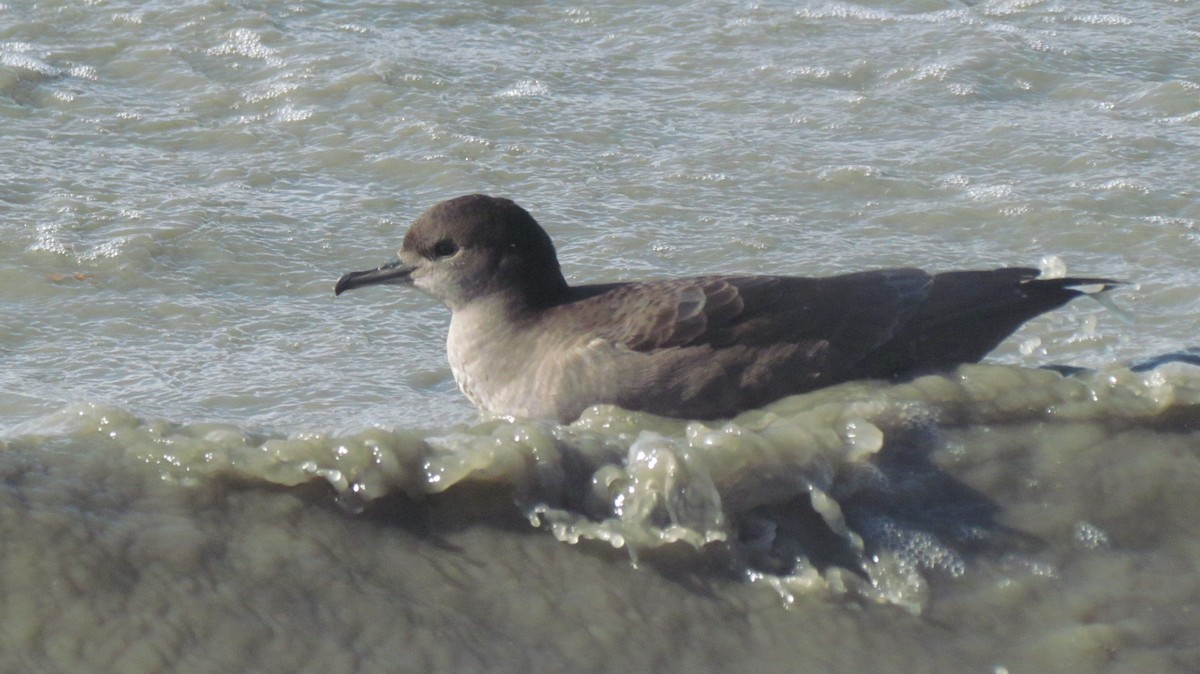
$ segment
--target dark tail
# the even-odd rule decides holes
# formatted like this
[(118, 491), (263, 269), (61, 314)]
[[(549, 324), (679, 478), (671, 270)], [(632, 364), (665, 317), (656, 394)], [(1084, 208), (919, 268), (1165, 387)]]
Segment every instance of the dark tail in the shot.
[(1028, 320), (1061, 306), (1080, 295), (1107, 292), (1121, 283), (1110, 279), (1079, 277), (1040, 279), (1038, 270), (1029, 268), (1004, 268), (988, 271), (949, 272), (935, 275), (927, 296), (916, 313), (878, 355), (894, 365), (897, 376), (952, 368), (960, 364), (978, 362)]

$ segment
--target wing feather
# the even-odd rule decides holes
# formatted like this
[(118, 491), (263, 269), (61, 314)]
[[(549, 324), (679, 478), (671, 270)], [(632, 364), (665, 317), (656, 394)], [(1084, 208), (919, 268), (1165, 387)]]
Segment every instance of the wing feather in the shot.
[(842, 356), (838, 360), (855, 360), (893, 337), (898, 326), (911, 318), (928, 293), (930, 276), (918, 270), (896, 269), (819, 279), (771, 276), (706, 277), (614, 286), (602, 295), (602, 303), (610, 312), (602, 337), (631, 351), (648, 352), (662, 349), (703, 346), (718, 350), (732, 346), (774, 348), (784, 343), (810, 347), (822, 343)]

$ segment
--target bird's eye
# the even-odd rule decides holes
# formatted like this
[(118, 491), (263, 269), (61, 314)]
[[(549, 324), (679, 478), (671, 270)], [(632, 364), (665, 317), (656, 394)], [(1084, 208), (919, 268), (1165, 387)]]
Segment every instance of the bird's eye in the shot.
[(456, 243), (450, 239), (443, 239), (434, 244), (432, 251), (433, 255), (438, 258), (442, 258), (452, 256), (458, 251), (458, 247)]

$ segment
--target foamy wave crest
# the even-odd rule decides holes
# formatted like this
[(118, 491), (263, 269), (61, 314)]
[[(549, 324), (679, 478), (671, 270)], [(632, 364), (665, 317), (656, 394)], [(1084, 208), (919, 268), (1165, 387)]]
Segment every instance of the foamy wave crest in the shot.
[(681, 554), (711, 568), (772, 586), (789, 602), (797, 592), (849, 593), (919, 611), (927, 600), (930, 574), (956, 577), (969, 572), (978, 557), (1016, 559), (1029, 568), (1036, 562), (1037, 537), (1005, 521), (1003, 508), (941, 467), (956, 458), (1001, 463), (1007, 447), (988, 444), (989, 432), (997, 428), (1069, 433), (1200, 423), (1200, 376), (1188, 358), (1167, 359), (1139, 368), (1067, 376), (1051, 371), (1002, 366), (967, 366), (953, 374), (923, 377), (905, 384), (853, 383), (798, 396), (721, 423), (683, 422), (597, 405), (570, 426), (499, 419), (433, 432), (371, 428), (345, 436), (302, 432), (288, 437), (254, 434), (228, 424), (181, 424), (140, 419), (124, 410), (92, 404), (75, 405), (22, 427), (14, 443), (46, 444), (46, 437), (98, 443), (157, 472), (160, 479), (187, 489), (227, 480), (289, 487), (328, 483), (332, 497), (351, 513), (365, 513), (386, 499), (469, 501), (498, 489), (532, 525), (569, 544), (596, 542), (625, 550), (635, 564), (677, 563)]

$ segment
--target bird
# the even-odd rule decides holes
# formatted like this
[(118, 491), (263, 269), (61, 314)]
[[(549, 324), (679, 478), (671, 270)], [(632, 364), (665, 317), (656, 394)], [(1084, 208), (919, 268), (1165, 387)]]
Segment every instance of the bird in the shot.
[(396, 259), (377, 268), (343, 274), (334, 285), (335, 296), (367, 285), (390, 284), (416, 287), (445, 304), (452, 313), (445, 348), (457, 386), (480, 411), (494, 415), (570, 423), (592, 405), (606, 404), (667, 417), (702, 420), (728, 419), (788, 396), (854, 380), (903, 380), (979, 361), (1025, 322), (1084, 294), (1107, 292), (1121, 282), (1103, 278), (1040, 278), (1038, 269), (1019, 267), (930, 273), (914, 268), (889, 268), (822, 277), (767, 275), (715, 275), (647, 281), (568, 285), (550, 237), (528, 211), (509, 199), (474, 193), (439, 202), (420, 215), (407, 231)]

